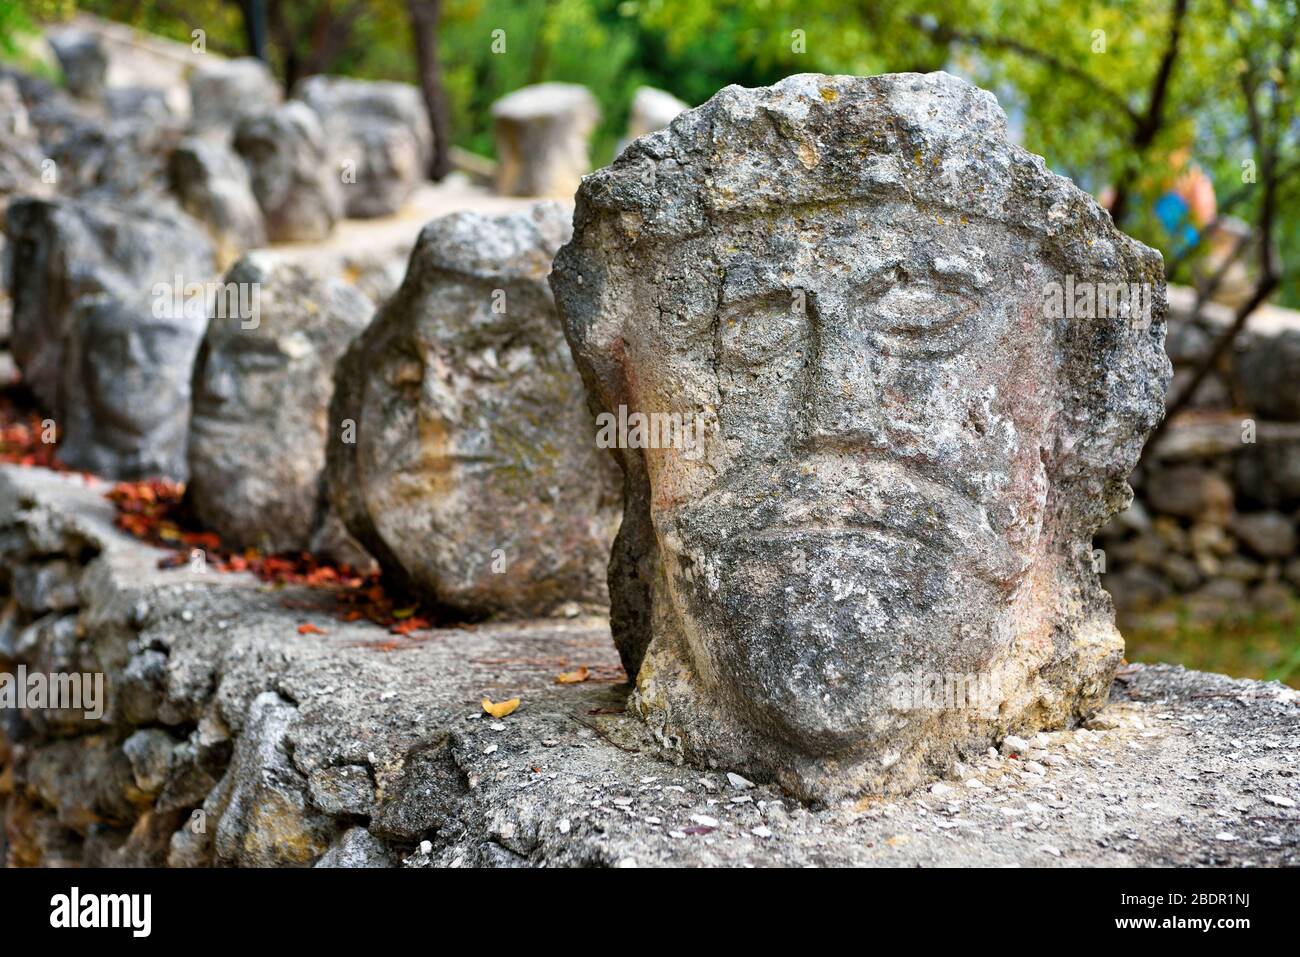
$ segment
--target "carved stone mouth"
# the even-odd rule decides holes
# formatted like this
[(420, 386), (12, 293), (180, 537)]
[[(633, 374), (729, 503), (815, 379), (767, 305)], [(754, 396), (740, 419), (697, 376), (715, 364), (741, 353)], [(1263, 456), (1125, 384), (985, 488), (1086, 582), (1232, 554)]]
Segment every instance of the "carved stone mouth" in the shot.
[(804, 494), (772, 507), (758, 496), (763, 483), (735, 476), (728, 486), (684, 507), (678, 514), (686, 539), (724, 549), (824, 541), (857, 541), (877, 549), (916, 549), (945, 564), (960, 564), (985, 581), (1003, 586), (1015, 580), (1024, 564), (1005, 539), (990, 525), (985, 507), (957, 487), (927, 475), (910, 463), (872, 456), (844, 459), (834, 452), (834, 468), (820, 455), (822, 469), (813, 472), (821, 482), (798, 470), (783, 475), (804, 487)]
[(882, 544), (891, 549), (901, 547), (914, 549), (939, 560), (968, 568), (973, 575), (991, 584), (1004, 585), (1013, 580), (1019, 569), (1019, 563), (1005, 543), (992, 541), (992, 535), (986, 531), (975, 539), (941, 531), (933, 532), (890, 525), (881, 521), (864, 520), (860, 522), (822, 523), (789, 523), (743, 532), (731, 540), (738, 544), (761, 543), (765, 546), (832, 541)]

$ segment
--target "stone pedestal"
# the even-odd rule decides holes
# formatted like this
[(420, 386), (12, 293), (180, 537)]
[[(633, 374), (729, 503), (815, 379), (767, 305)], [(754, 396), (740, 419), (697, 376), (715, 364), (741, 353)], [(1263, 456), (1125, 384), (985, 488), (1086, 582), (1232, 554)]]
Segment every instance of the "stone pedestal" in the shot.
[(583, 87), (571, 84), (545, 83), (520, 89), (497, 101), (491, 109), (495, 125), (498, 159), (497, 191), (503, 195), (571, 199), (582, 178), (590, 169), (588, 142), (599, 119), (599, 109), (592, 94)]

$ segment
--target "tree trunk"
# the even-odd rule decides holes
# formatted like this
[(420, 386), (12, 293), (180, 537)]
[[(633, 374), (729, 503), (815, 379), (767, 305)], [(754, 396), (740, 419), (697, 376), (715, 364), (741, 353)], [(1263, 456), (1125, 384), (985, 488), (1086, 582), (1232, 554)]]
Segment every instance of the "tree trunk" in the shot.
[(241, 10), (245, 32), (248, 54), (267, 63), (266, 41), (267, 37), (267, 17), (266, 0), (240, 0), (239, 5)]
[(286, 95), (291, 92), (301, 73), (301, 67), (293, 32), (288, 22), (280, 0), (269, 0), (268, 12), (270, 28), (275, 44), (279, 48), (284, 76), (283, 79)]
[(442, 0), (407, 0), (420, 83), (433, 135), (433, 153), (428, 174), (432, 180), (441, 180), (453, 170), (449, 155), (451, 145), (449, 109), (442, 81), (438, 42)]

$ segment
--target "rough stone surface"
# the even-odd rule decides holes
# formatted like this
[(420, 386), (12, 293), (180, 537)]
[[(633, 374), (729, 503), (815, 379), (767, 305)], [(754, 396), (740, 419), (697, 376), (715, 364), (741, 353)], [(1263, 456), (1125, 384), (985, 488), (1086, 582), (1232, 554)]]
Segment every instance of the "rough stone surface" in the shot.
[(309, 549), (326, 523), (327, 512), (322, 485), (335, 364), (356, 335), (367, 326), (375, 307), (358, 291), (344, 280), (318, 275), (306, 267), (284, 262), (273, 253), (263, 251), (248, 254), (224, 277), (228, 288), (248, 290), (247, 305), (257, 307), (252, 317), (228, 314), (211, 319), (194, 368), (194, 404), (190, 435), (188, 501), (205, 526), (217, 532), (229, 547), (284, 551)]
[[(765, 784), (737, 785), (727, 766), (704, 772), (678, 763), (624, 707), (626, 691), (607, 629), (595, 618), (431, 631), (398, 643), (375, 625), (342, 623), (306, 609), (314, 595), (295, 589), (271, 595), (249, 576), (157, 569), (159, 553), (115, 532), (103, 491), (76, 478), (4, 466), (0, 471), (0, 567), (6, 571), (38, 557), (74, 552), (85, 566), (73, 660), (77, 668), (107, 671), (111, 705), (104, 721), (52, 728), (43, 712), (8, 713), (0, 729), (0, 843), (9, 864), (191, 865), (446, 866), (1259, 866), (1300, 864), (1294, 837), (1300, 818), (1293, 751), (1300, 693), (1282, 686), (1156, 666), (1122, 668), (1106, 705), (1086, 727), (1022, 736), (1029, 749), (1012, 757), (972, 748), (944, 781), (902, 797), (806, 805)], [(375, 806), (367, 820), (350, 801), (327, 813), (313, 802), (313, 781), (359, 778), (358, 767), (374, 782)], [(128, 719), (119, 696), (122, 671), (144, 655), (159, 660), (151, 713)], [(482, 714), (478, 701), (521, 696), (521, 708), (499, 722)], [(554, 676), (581, 664), (593, 673), (583, 684), (556, 685)], [(324, 626), (326, 635), (300, 636), (295, 626), (305, 618)], [(163, 796), (153, 795), (170, 746)], [(202, 834), (192, 812), (204, 809)]]
[(200, 226), (173, 205), (162, 202), (121, 203), (62, 198), (50, 200), (22, 199), (12, 202), (6, 219), (14, 257), (12, 268), (13, 353), (24, 379), (63, 433), (62, 457), (69, 465), (127, 479), (157, 473), (183, 478), (191, 367), (206, 320), (202, 295), (186, 298), (184, 286), (208, 282), (213, 272), (212, 249)]
[(322, 868), (385, 868), (395, 866), (395, 862), (385, 845), (376, 839), (362, 826), (347, 831), (314, 866)]
[(179, 121), (155, 119), (133, 114), (128, 117), (103, 119), (72, 114), (56, 140), (47, 142), (60, 190), (73, 195), (92, 192), (106, 195), (119, 201), (130, 201), (166, 191), (168, 158), (182, 135), (183, 129)]
[(282, 102), (281, 88), (265, 63), (253, 57), (226, 60), (210, 57), (190, 74), (189, 83), (191, 102), (191, 129), (199, 133), (229, 134), (242, 120), (273, 109)]
[[(617, 492), (611, 464), (591, 439), (591, 419), (545, 281), (554, 252), (569, 234), (568, 212), (557, 203), (547, 203), (498, 217), (462, 212), (433, 221), (422, 230), (403, 284), (339, 363), (331, 424), (328, 477), (331, 500), (347, 527), (397, 582), (464, 616), (542, 614), (570, 601), (605, 602), (605, 564), (617, 520)], [(355, 423), (355, 442), (345, 441), (345, 423)]]
[(274, 110), (241, 120), (235, 131), (234, 145), (249, 167), (253, 191), (264, 214), (268, 239), (278, 242), (322, 240), (328, 237), (341, 213), (340, 184), (329, 164), (325, 134), (316, 113), (302, 102), (292, 101)]
[(224, 142), (210, 138), (190, 137), (181, 142), (171, 156), (169, 164), (170, 185), (185, 210), (205, 225), (214, 243), (218, 268), (227, 269), (247, 250), (266, 244), (266, 231), (260, 207), (253, 193), (246, 165)]
[(115, 87), (105, 90), (103, 98), (104, 109), (109, 116), (115, 119), (137, 117), (156, 124), (169, 123), (178, 119), (170, 104), (165, 90), (151, 87)]
[(322, 75), (307, 78), (295, 86), (294, 97), (308, 104), (318, 113), (329, 145), (331, 173), (341, 181), (343, 206), (346, 216), (361, 218), (390, 215), (400, 210), (426, 169), (432, 150), (432, 135), (419, 89), (408, 84), (360, 80)]
[[(621, 448), (626, 508), (610, 571), (614, 635), (637, 690), (635, 705), (658, 737), (684, 755), (820, 798), (908, 789), (952, 766), (958, 751), (1014, 733), (1066, 726), (1102, 706), (1124, 647), (1092, 563), (1091, 536), (1131, 495), (1125, 480), (1162, 408), (1171, 368), (1162, 348), (1165, 310), (1160, 256), (1121, 234), (1091, 198), (1007, 140), (1005, 116), (991, 95), (945, 73), (860, 78), (800, 75), (763, 89), (730, 88), (625, 150), (614, 164), (586, 178), (578, 194), (574, 240), (558, 254), (551, 280), (575, 355), (598, 410), (673, 413), (704, 419), (702, 450)], [(1048, 318), (1046, 291), (1072, 274), (1077, 280), (1147, 284), (1152, 314), (1080, 320)], [(915, 691), (938, 675), (986, 682), (977, 707), (917, 708)]]
[[(52, 185), (42, 181), (41, 166), (44, 158), (19, 84), (14, 77), (0, 75), (0, 221), (12, 197), (19, 195), (44, 196), (52, 192)], [(12, 327), (12, 305), (9, 295), (11, 267), (7, 241), (0, 228), (0, 345), (7, 345)]]
[(582, 178), (590, 169), (588, 141), (601, 115), (594, 96), (583, 86), (561, 83), (543, 83), (519, 89), (497, 101), (492, 108), (498, 159), (497, 191), (503, 195), (547, 197), (568, 200), (573, 196)]
[(42, 153), (18, 84), (13, 78), (3, 77), (0, 81), (0, 174), (0, 211), (6, 206), (10, 197), (16, 194), (38, 194), (50, 191), (50, 184), (42, 183), (41, 174)]

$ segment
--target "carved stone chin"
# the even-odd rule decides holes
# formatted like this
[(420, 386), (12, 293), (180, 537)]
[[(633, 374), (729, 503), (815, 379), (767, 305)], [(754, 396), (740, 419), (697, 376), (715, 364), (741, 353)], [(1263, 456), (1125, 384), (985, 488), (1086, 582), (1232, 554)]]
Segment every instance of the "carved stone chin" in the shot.
[[(1160, 255), (1121, 234), (1092, 199), (1007, 140), (1005, 116), (991, 95), (945, 73), (860, 77), (800, 75), (763, 90), (732, 87), (632, 146), (578, 190), (574, 239), (558, 253), (551, 282), (595, 412), (673, 416), (704, 424), (692, 443), (622, 444), (625, 514), (610, 568), (613, 633), (635, 687), (634, 704), (665, 744), (696, 761), (773, 779), (808, 799), (908, 789), (1004, 734), (1067, 725), (1102, 705), (1124, 646), (1092, 564), (1091, 534), (1131, 495), (1125, 480), (1159, 415), (1171, 370), (1162, 348), (1165, 304)], [(1085, 319), (1044, 305), (1066, 279), (1124, 287)]]

